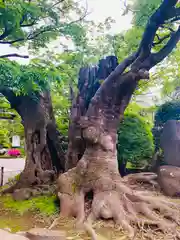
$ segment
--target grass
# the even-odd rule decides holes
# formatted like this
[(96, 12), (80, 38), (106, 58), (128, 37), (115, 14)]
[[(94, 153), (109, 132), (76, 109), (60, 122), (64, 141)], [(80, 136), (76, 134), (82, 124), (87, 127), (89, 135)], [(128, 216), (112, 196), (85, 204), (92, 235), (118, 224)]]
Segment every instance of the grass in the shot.
[(20, 159), (24, 157), (23, 155), (16, 158), (16, 157), (4, 155), (0, 155), (0, 159)]
[(1, 209), (5, 209), (21, 215), (22, 215), (28, 212), (36, 212), (46, 216), (49, 216), (54, 215), (58, 213), (59, 209), (58, 205), (56, 203), (57, 199), (56, 196), (41, 196), (27, 200), (23, 201), (14, 201), (11, 196), (2, 196), (0, 197)]
[(4, 159), (12, 159), (12, 157), (10, 156), (4, 155), (0, 155), (0, 160), (1, 158)]
[[(34, 227), (41, 227), (46, 228), (50, 226), (52, 222), (53, 218), (50, 218), (51, 216), (58, 217), (54, 215), (58, 214), (59, 208), (56, 203), (56, 196), (49, 196), (51, 197), (43, 196), (39, 196), (39, 197), (24, 201), (15, 201), (9, 196), (2, 196), (0, 199), (0, 228), (9, 228), (13, 232), (22, 231), (26, 231)], [(92, 225), (98, 235), (98, 240), (124, 240), (128, 239), (126, 234), (120, 227), (115, 227), (113, 221), (97, 221)], [(81, 231), (75, 228), (76, 219), (71, 218), (69, 219), (65, 218), (61, 218), (56, 229), (67, 232), (67, 239), (82, 240), (82, 239), (86, 240), (90, 239), (88, 235), (85, 231)], [(166, 235), (148, 228), (147, 231), (144, 232), (140, 229), (137, 233), (135, 240), (150, 239), (151, 235), (155, 239), (159, 240), (166, 239), (173, 239), (172, 236), (166, 238)]]

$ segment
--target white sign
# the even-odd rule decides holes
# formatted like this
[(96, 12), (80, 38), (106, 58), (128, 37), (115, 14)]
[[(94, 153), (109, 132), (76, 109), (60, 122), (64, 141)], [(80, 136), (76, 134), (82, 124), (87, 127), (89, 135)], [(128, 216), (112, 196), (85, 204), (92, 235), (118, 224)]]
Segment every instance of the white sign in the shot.
[(12, 147), (20, 147), (20, 138), (17, 134), (16, 136), (13, 136), (12, 139)]

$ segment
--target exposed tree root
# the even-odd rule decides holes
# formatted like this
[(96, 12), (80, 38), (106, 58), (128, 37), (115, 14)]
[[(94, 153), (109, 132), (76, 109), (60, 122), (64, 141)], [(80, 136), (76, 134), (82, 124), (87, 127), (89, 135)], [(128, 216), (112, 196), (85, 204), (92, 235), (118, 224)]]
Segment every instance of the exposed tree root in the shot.
[(129, 183), (131, 182), (133, 183), (140, 182), (144, 182), (151, 183), (152, 181), (152, 185), (155, 181), (156, 183), (157, 178), (157, 174), (152, 172), (142, 172), (140, 173), (130, 174), (124, 177), (123, 180)]
[[(164, 198), (154, 197), (150, 193), (144, 194), (143, 192), (135, 191), (128, 187), (117, 174), (110, 172), (114, 166), (109, 165), (105, 172), (103, 168), (96, 167), (96, 171), (93, 170), (95, 166), (93, 162), (84, 162), (82, 158), (76, 168), (70, 170), (66, 173), (60, 176), (58, 180), (59, 192), (58, 196), (61, 202), (61, 214), (67, 217), (72, 216), (77, 218), (78, 226), (82, 225), (91, 235), (92, 239), (96, 239), (94, 231), (91, 226), (94, 221), (99, 218), (108, 219), (113, 219), (115, 223), (120, 225), (127, 231), (130, 238), (134, 238), (137, 228), (147, 225), (148, 226), (155, 226), (164, 233), (171, 232), (176, 235), (176, 239), (180, 238), (180, 236), (176, 228), (180, 221), (180, 216), (177, 212), (179, 207), (178, 205), (170, 202)], [(92, 190), (94, 194), (90, 213), (85, 222), (84, 197), (90, 190)]]
[[(37, 176), (34, 176), (34, 172), (32, 168), (32, 171), (29, 171), (29, 175), (25, 174), (24, 173), (24, 172), (21, 173), (20, 178), (17, 182), (13, 183), (13, 185), (7, 184), (10, 185), (8, 188), (4, 189), (1, 191), (0, 192), (1, 195), (7, 194), (11, 194), (15, 192), (17, 190), (22, 189), (22, 193), (24, 189), (28, 189), (29, 191), (29, 196), (31, 196), (34, 194), (35, 190), (40, 189), (42, 192), (45, 186), (49, 185), (48, 186), (52, 185), (55, 180), (55, 178), (56, 176), (54, 171), (52, 170), (48, 170), (42, 171), (44, 170), (38, 171), (36, 169)], [(33, 176), (31, 179), (31, 175)], [(26, 198), (27, 197), (23, 198), (26, 199)], [(25, 195), (27, 195), (26, 193)], [(27, 191), (26, 192), (27, 194)]]
[(156, 173), (150, 172), (144, 172), (140, 173), (130, 174), (124, 177), (123, 178), (123, 182), (131, 186), (131, 189), (138, 189), (138, 185), (140, 189), (143, 187), (147, 188), (148, 184), (153, 190), (160, 190), (160, 187), (158, 181), (157, 182), (158, 177)]

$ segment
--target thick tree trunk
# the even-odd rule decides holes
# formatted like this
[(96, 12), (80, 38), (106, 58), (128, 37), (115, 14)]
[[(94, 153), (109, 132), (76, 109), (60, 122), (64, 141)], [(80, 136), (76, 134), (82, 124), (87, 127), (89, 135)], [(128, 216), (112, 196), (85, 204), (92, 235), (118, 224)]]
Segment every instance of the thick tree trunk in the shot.
[[(134, 224), (140, 224), (157, 225), (162, 231), (175, 231), (174, 226), (165, 219), (160, 218), (152, 211), (158, 209), (165, 217), (170, 218), (177, 222), (179, 217), (175, 217), (175, 210), (171, 208), (171, 204), (161, 199), (156, 199), (151, 196), (141, 193), (132, 190), (120, 176), (118, 168), (116, 147), (117, 135), (117, 128), (119, 124), (119, 116), (122, 116), (125, 109), (128, 104), (133, 93), (137, 86), (138, 81), (142, 78), (148, 76), (140, 71), (132, 72), (132, 71), (122, 74), (123, 65), (119, 65), (115, 71), (108, 77), (92, 99), (85, 116), (81, 118), (81, 126), (83, 133), (83, 137), (86, 142), (86, 148), (84, 154), (78, 163), (76, 167), (61, 175), (58, 180), (59, 193), (58, 194), (61, 204), (61, 215), (66, 216), (76, 216), (80, 225), (84, 221), (85, 217), (84, 201), (86, 194), (92, 191), (93, 193), (92, 209), (87, 221), (86, 229), (88, 229), (90, 223), (98, 218), (111, 219), (113, 218), (115, 222), (121, 225), (128, 233), (131, 238), (135, 236)], [(92, 239), (95, 239), (95, 234), (92, 229)], [(138, 218), (139, 214), (143, 214), (144, 218)]]
[(118, 59), (114, 56), (109, 56), (104, 59), (100, 60), (97, 66), (89, 67), (85, 67), (80, 69), (78, 83), (78, 93), (77, 97), (72, 99), (72, 103), (70, 119), (69, 134), (69, 142), (68, 149), (66, 157), (66, 170), (70, 169), (76, 166), (78, 161), (80, 160), (84, 153), (86, 147), (86, 143), (83, 137), (82, 130), (80, 123), (81, 116), (85, 116), (91, 100), (100, 86), (100, 81), (105, 80), (109, 75), (118, 65)]
[(3, 91), (4, 96), (8, 99), (12, 107), (18, 112), (22, 119), (22, 123), (24, 127), (25, 134), (26, 152), (26, 159), (25, 168), (21, 175), (19, 180), (15, 186), (10, 190), (12, 191), (17, 188), (23, 188), (33, 186), (35, 185), (48, 184), (54, 180), (56, 172), (64, 171), (65, 163), (65, 156), (61, 146), (61, 142), (60, 135), (57, 130), (53, 113), (50, 95), (48, 91), (42, 94), (25, 96), (15, 96), (12, 91)]
[[(155, 39), (159, 27), (178, 16), (179, 9), (175, 7), (178, 0), (164, 0), (157, 10), (153, 14), (149, 19), (139, 47), (136, 53), (126, 59), (120, 64), (116, 68), (103, 83), (92, 99), (85, 116), (81, 117), (79, 123), (82, 129), (82, 133), (86, 144), (86, 148), (82, 157), (79, 161), (76, 167), (61, 175), (58, 180), (59, 193), (58, 193), (61, 203), (61, 214), (67, 216), (75, 216), (81, 225), (85, 218), (84, 209), (84, 201), (85, 195), (89, 192), (93, 192), (92, 210), (87, 220), (90, 222), (98, 218), (103, 218), (108, 219), (113, 218), (115, 222), (121, 225), (124, 229), (128, 231), (130, 237), (134, 238), (135, 233), (134, 224), (138, 225), (141, 224), (155, 225), (164, 232), (172, 233), (172, 238), (180, 239), (180, 235), (176, 230), (176, 225), (179, 224), (180, 217), (177, 213), (177, 209), (173, 209), (173, 204), (161, 198), (156, 198), (151, 195), (133, 190), (128, 186), (128, 182), (122, 179), (119, 174), (117, 161), (116, 142), (117, 138), (116, 133), (119, 122), (119, 118), (123, 116), (124, 111), (130, 100), (132, 95), (136, 88), (140, 79), (149, 79), (149, 70), (171, 53), (178, 42), (180, 37), (180, 27), (172, 33), (168, 42), (157, 52), (152, 52), (152, 47), (156, 44)], [(170, 219), (175, 223), (172, 225)], [(157, 212), (162, 216), (160, 217)]]

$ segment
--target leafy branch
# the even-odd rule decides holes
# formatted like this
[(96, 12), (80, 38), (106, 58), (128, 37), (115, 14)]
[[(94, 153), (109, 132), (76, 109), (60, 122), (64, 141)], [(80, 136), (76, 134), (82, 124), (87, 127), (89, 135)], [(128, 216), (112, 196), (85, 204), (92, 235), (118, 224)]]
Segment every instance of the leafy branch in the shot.
[(15, 57), (27, 59), (30, 57), (27, 55), (21, 55), (16, 53), (12, 53), (10, 54), (0, 55), (0, 58), (6, 58), (11, 57)]

